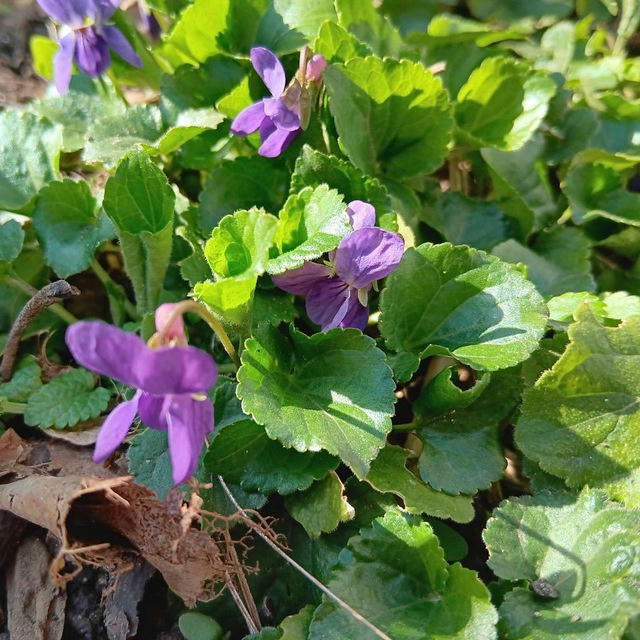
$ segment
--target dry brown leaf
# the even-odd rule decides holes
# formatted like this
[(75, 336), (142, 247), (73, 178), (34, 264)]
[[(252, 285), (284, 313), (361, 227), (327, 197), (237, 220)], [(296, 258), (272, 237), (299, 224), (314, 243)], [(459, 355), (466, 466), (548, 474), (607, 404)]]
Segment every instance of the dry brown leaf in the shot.
[(102, 418), (98, 421), (91, 421), (99, 423), (84, 428), (64, 429), (58, 429), (48, 428), (41, 431), (52, 439), (62, 440), (78, 446), (90, 446), (95, 444), (98, 434), (101, 429), (103, 420)]
[(51, 557), (45, 544), (35, 536), (24, 540), (14, 551), (14, 558), (7, 568), (7, 624), (10, 638), (36, 640), (60, 640), (63, 633), (65, 617), (66, 593), (52, 584), (49, 578), (49, 567)]
[[(225, 574), (236, 572), (238, 568), (226, 566), (228, 554), (222, 554), (215, 541), (206, 533), (185, 524), (194, 520), (192, 509), (187, 508), (181, 513), (169, 512), (165, 503), (158, 500), (151, 490), (134, 483), (130, 476), (116, 476), (91, 462), (89, 452), (60, 441), (37, 441), (29, 444), (9, 429), (0, 439), (0, 508), (51, 531), (62, 543), (58, 557), (52, 566), (52, 575), (59, 585), (75, 574), (64, 574), (65, 560), (76, 560), (76, 568), (82, 563), (90, 563), (117, 571), (129, 563), (131, 551), (135, 551), (162, 573), (169, 587), (189, 605), (213, 599), (224, 582)], [(122, 545), (123, 538), (129, 542), (131, 548)]]

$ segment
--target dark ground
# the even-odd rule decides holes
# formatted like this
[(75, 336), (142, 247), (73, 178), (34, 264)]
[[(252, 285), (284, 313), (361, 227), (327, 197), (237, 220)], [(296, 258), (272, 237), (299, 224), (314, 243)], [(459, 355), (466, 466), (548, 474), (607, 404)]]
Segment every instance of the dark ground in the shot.
[(34, 73), (31, 66), (31, 60), (29, 48), (29, 38), (35, 34), (47, 35), (47, 27), (44, 14), (33, 0), (1, 0), (0, 5), (0, 105), (7, 105), (23, 103), (33, 98), (41, 96), (45, 88), (45, 82)]

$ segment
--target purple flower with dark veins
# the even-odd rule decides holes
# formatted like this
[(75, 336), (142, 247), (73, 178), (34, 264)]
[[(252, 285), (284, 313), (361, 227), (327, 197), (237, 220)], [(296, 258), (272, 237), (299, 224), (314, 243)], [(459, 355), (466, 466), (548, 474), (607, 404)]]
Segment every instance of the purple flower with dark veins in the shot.
[[(180, 484), (195, 472), (206, 436), (214, 427), (213, 406), (206, 392), (214, 386), (217, 376), (217, 368), (212, 356), (195, 347), (186, 346), (181, 318), (168, 328), (166, 341), (156, 348), (151, 348), (135, 334), (104, 323), (83, 321), (72, 324), (66, 331), (66, 343), (76, 361), (87, 369), (117, 380), (137, 390), (132, 399), (121, 403), (113, 409), (104, 422), (96, 443), (93, 458), (95, 462), (102, 462), (115, 451), (124, 439), (137, 414), (147, 427), (167, 432), (174, 484)], [(156, 325), (159, 332), (167, 318), (167, 309), (160, 307), (156, 313)]]
[(313, 95), (322, 79), (322, 73), (327, 63), (321, 55), (316, 55), (307, 61), (308, 48), (302, 50), (299, 71), (286, 89), (286, 75), (280, 60), (269, 50), (263, 47), (253, 47), (250, 52), (250, 58), (254, 68), (272, 95), (246, 108), (237, 115), (231, 126), (231, 132), (242, 137), (259, 130), (262, 144), (257, 152), (264, 157), (276, 157), (283, 152), (308, 124)]
[(107, 70), (111, 63), (110, 48), (133, 66), (142, 67), (142, 62), (120, 30), (116, 26), (104, 24), (109, 20), (120, 4), (120, 0), (37, 0), (42, 9), (51, 17), (64, 25), (59, 42), (59, 48), (54, 58), (54, 76), (56, 88), (61, 94), (67, 91), (71, 78), (73, 61), (87, 75), (97, 77)]
[(375, 210), (373, 206), (361, 201), (352, 201), (347, 209), (354, 230), (342, 240), (336, 250), (331, 252), (329, 264), (307, 262), (300, 268), (272, 277), (276, 285), (287, 292), (305, 296), (307, 314), (312, 321), (321, 326), (322, 332), (337, 327), (353, 327), (364, 330), (368, 320), (368, 293), (376, 281), (388, 275), (398, 266), (404, 251), (404, 242), (400, 235), (375, 227)]

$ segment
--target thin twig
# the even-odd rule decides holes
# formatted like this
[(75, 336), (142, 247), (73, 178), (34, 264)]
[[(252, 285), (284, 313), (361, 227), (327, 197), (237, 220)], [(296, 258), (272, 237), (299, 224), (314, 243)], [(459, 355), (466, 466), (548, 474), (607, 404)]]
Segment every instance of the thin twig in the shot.
[[(35, 296), (38, 292), (38, 290), (25, 281), (15, 276), (6, 276), (2, 281), (8, 285), (30, 296)], [(79, 320), (59, 303), (55, 303), (50, 306), (50, 311), (55, 314), (65, 322), (69, 324), (75, 323)]]
[[(315, 586), (359, 622), (365, 626), (377, 636), (383, 640), (392, 640), (391, 638), (340, 598), (294, 560), (287, 555), (280, 547), (263, 532), (258, 528), (252, 529), (280, 556), (289, 564), (311, 582)], [(219, 481), (228, 498), (237, 510), (247, 521), (251, 522), (251, 519), (237, 501), (229, 489), (222, 477), (218, 476)]]
[(230, 592), (235, 603), (244, 618), (250, 633), (257, 633), (258, 629), (238, 592), (228, 571), (225, 571), (225, 583)]
[(4, 354), (0, 366), (0, 380), (7, 382), (11, 377), (18, 351), (21, 338), (27, 327), (36, 316), (49, 306), (53, 304), (80, 294), (80, 290), (63, 280), (59, 280), (45, 286), (30, 299), (21, 310), (12, 327), (6, 342)]

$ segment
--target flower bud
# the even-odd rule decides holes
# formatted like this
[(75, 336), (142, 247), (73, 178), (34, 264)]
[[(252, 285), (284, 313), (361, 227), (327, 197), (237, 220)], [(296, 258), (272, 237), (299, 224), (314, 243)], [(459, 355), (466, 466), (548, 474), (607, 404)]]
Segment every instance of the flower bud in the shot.
[(322, 80), (322, 74), (327, 65), (326, 59), (320, 54), (315, 54), (308, 62), (306, 68), (306, 80), (309, 82), (318, 82)]

